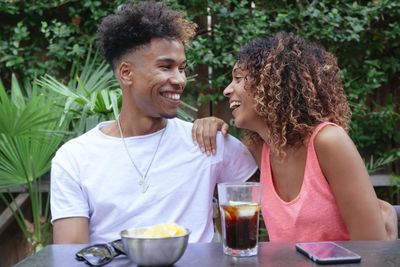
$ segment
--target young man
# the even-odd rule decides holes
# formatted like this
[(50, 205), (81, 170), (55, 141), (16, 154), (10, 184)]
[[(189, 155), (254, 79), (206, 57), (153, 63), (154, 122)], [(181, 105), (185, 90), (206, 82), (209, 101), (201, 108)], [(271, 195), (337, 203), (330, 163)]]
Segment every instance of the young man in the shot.
[(119, 238), (119, 233), (123, 229), (173, 221), (191, 230), (190, 242), (210, 242), (213, 236), (212, 209), (212, 197), (216, 183), (227, 181), (246, 181), (257, 168), (254, 160), (246, 148), (232, 136), (225, 138), (220, 134), (217, 139), (218, 152), (209, 158), (193, 144), (191, 134), (192, 124), (175, 118), (181, 95), (186, 85), (185, 68), (186, 63), (184, 46), (195, 34), (195, 25), (186, 20), (183, 13), (169, 9), (162, 3), (142, 2), (135, 5), (127, 4), (115, 14), (104, 18), (98, 29), (100, 48), (105, 58), (109, 62), (122, 89), (123, 99), (121, 114), (116, 121), (103, 122), (85, 134), (68, 142), (60, 148), (52, 162), (51, 185), (51, 206), (54, 235), (54, 243), (92, 243), (107, 242)]

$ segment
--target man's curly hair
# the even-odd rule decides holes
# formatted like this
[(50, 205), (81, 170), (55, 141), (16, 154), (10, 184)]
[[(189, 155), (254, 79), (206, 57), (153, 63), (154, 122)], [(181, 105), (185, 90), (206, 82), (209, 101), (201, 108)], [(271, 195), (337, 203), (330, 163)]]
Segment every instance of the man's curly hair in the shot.
[(143, 45), (150, 43), (152, 38), (162, 38), (181, 41), (186, 45), (194, 36), (197, 25), (187, 20), (184, 12), (177, 11), (169, 9), (163, 2), (145, 1), (135, 4), (130, 3), (123, 6), (114, 14), (108, 16), (103, 19), (98, 28), (98, 42), (100, 51), (109, 64), (114, 67), (115, 61), (120, 59), (125, 54)]
[[(333, 122), (348, 130), (351, 114), (340, 76), (339, 69), (336, 58), (332, 53), (328, 52), (320, 45), (306, 41), (300, 37), (286, 33), (279, 33), (272, 37), (254, 40), (243, 47), (238, 54), (237, 63), (240, 68), (248, 72), (245, 88), (253, 93), (256, 103), (255, 108), (257, 113), (264, 118), (268, 131), (267, 135), (270, 139), (267, 142), (273, 153), (279, 156), (285, 155), (285, 150), (289, 148), (295, 148), (307, 143), (315, 127), (322, 122)], [(262, 141), (259, 134), (248, 132), (245, 136), (246, 141), (254, 144)]]

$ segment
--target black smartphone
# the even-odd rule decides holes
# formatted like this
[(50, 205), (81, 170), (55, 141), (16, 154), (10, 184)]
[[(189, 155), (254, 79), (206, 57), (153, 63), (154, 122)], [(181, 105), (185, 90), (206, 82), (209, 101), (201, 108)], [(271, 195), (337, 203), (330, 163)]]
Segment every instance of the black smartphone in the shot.
[(304, 243), (295, 243), (296, 250), (305, 255), (312, 260), (319, 264), (345, 263), (356, 263), (361, 261), (361, 256), (333, 242), (306, 242)]

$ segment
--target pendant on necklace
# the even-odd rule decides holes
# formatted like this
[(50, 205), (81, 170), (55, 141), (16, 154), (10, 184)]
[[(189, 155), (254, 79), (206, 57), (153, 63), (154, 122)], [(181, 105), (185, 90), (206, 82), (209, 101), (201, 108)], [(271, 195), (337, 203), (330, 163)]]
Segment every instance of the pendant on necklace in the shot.
[(141, 186), (141, 192), (144, 193), (146, 192), (149, 187), (149, 183), (145, 180), (145, 177), (141, 177), (139, 181), (139, 185)]

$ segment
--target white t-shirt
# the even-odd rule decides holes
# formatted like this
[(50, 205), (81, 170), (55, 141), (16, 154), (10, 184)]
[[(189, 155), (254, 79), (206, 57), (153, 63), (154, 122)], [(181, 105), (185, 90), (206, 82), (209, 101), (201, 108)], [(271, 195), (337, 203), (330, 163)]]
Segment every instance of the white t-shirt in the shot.
[[(138, 184), (140, 176), (130, 161), (121, 139), (104, 134), (100, 129), (112, 121), (104, 122), (79, 137), (69, 141), (58, 150), (52, 162), (51, 177), (51, 203), (52, 221), (68, 217), (87, 217), (89, 221), (89, 233), (90, 243), (108, 242), (120, 238), (120, 231), (128, 228), (148, 226), (172, 221), (192, 230), (189, 242), (211, 242), (213, 235), (212, 208), (213, 193), (216, 183), (228, 181), (246, 181), (257, 169), (255, 161), (244, 145), (233, 136), (224, 137), (219, 133), (217, 137), (217, 154), (212, 156), (207, 156), (193, 143), (191, 134), (192, 124), (176, 118), (168, 120), (165, 132), (147, 176), (150, 186), (144, 194)], [(144, 174), (151, 160), (163, 130), (151, 134), (126, 138), (126, 144), (133, 160), (140, 171)]]

